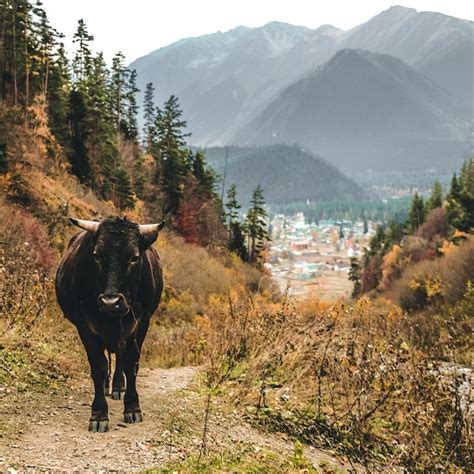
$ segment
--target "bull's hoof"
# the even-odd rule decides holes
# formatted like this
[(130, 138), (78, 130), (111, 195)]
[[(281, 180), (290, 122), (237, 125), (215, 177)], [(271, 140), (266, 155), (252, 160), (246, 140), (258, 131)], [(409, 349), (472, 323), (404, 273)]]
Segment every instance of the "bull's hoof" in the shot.
[(141, 411), (136, 411), (134, 412), (125, 412), (124, 415), (124, 419), (125, 423), (138, 423), (143, 421), (143, 417)]
[(124, 391), (117, 390), (113, 390), (111, 396), (112, 399), (115, 400), (122, 400), (124, 397)]
[(92, 432), (97, 432), (102, 433), (107, 432), (109, 428), (109, 424), (108, 420), (100, 420), (102, 421), (91, 420), (89, 423), (89, 431)]

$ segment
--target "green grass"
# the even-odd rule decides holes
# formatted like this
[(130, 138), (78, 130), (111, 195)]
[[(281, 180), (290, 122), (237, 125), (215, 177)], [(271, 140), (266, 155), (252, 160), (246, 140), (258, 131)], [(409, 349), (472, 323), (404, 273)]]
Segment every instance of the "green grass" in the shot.
[[(319, 472), (304, 456), (301, 444), (297, 442), (291, 455), (285, 457), (283, 455), (267, 449), (262, 449), (252, 446), (248, 446), (240, 448), (234, 451), (228, 451), (203, 457), (200, 460), (198, 455), (193, 455), (180, 462), (172, 463), (163, 468), (146, 471), (147, 474), (202, 473), (220, 473), (224, 472), (257, 474), (256, 473), (283, 473), (304, 471), (310, 474)], [(321, 472), (338, 472), (334, 470), (327, 470), (328, 466), (322, 466), (325, 470)]]

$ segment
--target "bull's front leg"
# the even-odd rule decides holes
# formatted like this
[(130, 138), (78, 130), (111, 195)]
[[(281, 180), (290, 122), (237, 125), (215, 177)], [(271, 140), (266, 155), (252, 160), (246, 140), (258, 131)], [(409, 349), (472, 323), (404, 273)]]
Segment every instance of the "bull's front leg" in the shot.
[(111, 395), (113, 400), (120, 400), (124, 398), (123, 396), (125, 391), (125, 383), (123, 361), (124, 355), (121, 349), (116, 352), (116, 365), (112, 383), (112, 393)]
[(126, 378), (126, 389), (124, 399), (124, 421), (127, 423), (137, 423), (143, 421), (143, 418), (139, 403), (139, 398), (136, 386), (136, 382), (139, 366), (140, 348), (134, 337), (128, 339), (124, 354), (123, 366)]
[(79, 328), (79, 334), (87, 353), (91, 371), (95, 391), (89, 425), (89, 431), (96, 432), (107, 432), (109, 427), (108, 412), (108, 406), (106, 400), (106, 385), (108, 377), (108, 362), (105, 353), (105, 349), (100, 340), (87, 329)]

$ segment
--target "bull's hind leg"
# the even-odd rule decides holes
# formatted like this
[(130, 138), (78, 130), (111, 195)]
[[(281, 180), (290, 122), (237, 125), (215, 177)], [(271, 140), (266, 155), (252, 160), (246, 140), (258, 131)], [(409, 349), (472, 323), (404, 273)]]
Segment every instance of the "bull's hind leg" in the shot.
[(89, 426), (89, 431), (96, 432), (104, 432), (108, 431), (108, 407), (105, 396), (105, 392), (108, 373), (108, 362), (105, 353), (104, 347), (101, 343), (91, 332), (86, 329), (79, 329), (79, 334), (86, 350), (91, 370), (91, 375), (94, 383), (95, 395), (92, 404), (92, 408)]
[(127, 342), (127, 344), (124, 356), (124, 369), (126, 377), (126, 388), (124, 400), (124, 421), (127, 423), (137, 423), (143, 421), (142, 413), (140, 407), (138, 393), (136, 389), (136, 379), (139, 367), (139, 361), (140, 351), (135, 339), (131, 337)]
[(116, 356), (116, 365), (113, 378), (112, 385), (112, 400), (120, 400), (124, 398), (125, 388), (125, 382), (123, 360), (123, 351), (117, 351)]

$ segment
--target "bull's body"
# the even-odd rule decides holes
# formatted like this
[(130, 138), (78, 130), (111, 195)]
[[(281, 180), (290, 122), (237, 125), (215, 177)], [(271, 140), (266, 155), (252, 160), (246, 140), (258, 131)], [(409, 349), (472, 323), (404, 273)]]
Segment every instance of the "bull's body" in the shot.
[[(109, 219), (102, 222), (95, 231), (83, 231), (73, 237), (57, 272), (56, 281), (56, 291), (58, 302), (66, 318), (75, 325), (87, 353), (95, 389), (95, 395), (89, 427), (90, 431), (106, 431), (108, 427), (108, 409), (105, 397), (110, 382), (109, 365), (104, 351), (116, 354), (116, 368), (112, 383), (112, 398), (120, 399), (124, 390), (124, 417), (126, 422), (140, 422), (142, 418), (136, 386), (136, 379), (141, 348), (149, 326), (150, 318), (158, 307), (163, 287), (162, 269), (158, 255), (151, 244), (156, 238), (157, 232), (146, 240), (139, 232), (139, 226), (122, 219)], [(101, 261), (97, 255), (98, 248), (101, 253)]]

